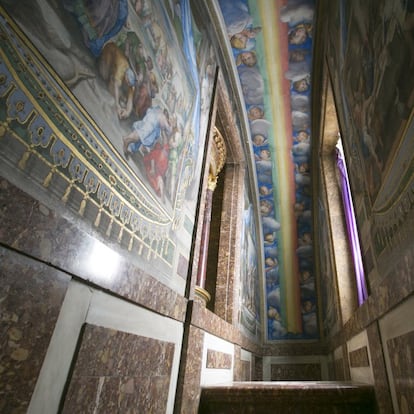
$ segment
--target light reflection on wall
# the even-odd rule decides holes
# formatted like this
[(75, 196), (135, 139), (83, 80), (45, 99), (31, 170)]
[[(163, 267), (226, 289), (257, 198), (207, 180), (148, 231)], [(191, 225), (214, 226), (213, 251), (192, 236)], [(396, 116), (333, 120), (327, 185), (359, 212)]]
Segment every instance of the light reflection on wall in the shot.
[(102, 243), (96, 240), (93, 245), (89, 254), (85, 262), (86, 272), (94, 279), (100, 282), (113, 282), (117, 276), (120, 262), (120, 255)]

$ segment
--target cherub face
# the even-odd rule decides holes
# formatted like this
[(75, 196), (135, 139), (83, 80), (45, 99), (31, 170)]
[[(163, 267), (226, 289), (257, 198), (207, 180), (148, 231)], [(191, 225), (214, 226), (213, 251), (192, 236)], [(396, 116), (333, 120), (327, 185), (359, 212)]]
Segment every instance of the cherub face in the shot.
[(270, 213), (272, 209), (272, 208), (271, 204), (267, 201), (266, 200), (262, 200), (260, 203), (260, 209), (261, 213), (265, 215)]
[(304, 281), (308, 280), (310, 277), (310, 272), (307, 270), (306, 270), (302, 272), (301, 276), (301, 280)]
[(307, 132), (305, 131), (300, 131), (297, 135), (297, 141), (302, 142), (308, 139), (308, 135), (309, 136)]
[(241, 59), (242, 63), (246, 65), (246, 66), (250, 66), (250, 67), (255, 65), (257, 61), (255, 56), (253, 53), (249, 52), (244, 52), (243, 54), (242, 52)]
[(269, 307), (268, 314), (268, 316), (270, 319), (274, 319), (279, 320), (280, 318), (279, 312), (278, 312), (276, 308), (272, 307)]
[(231, 39), (231, 43), (234, 48), (241, 49), (245, 48), (247, 40), (248, 39), (246, 35), (242, 33), (237, 33), (233, 35)]
[(307, 244), (312, 242), (310, 233), (305, 233), (302, 235), (302, 239), (303, 243), (306, 243)]
[(304, 27), (300, 27), (295, 30), (292, 33), (290, 37), (290, 43), (293, 44), (301, 44), (305, 42), (307, 38), (307, 32), (305, 28)]
[(270, 151), (266, 149), (262, 149), (260, 152), (260, 156), (262, 160), (269, 160), (270, 158)]
[(262, 118), (263, 116), (263, 112), (261, 108), (257, 107), (254, 107), (249, 110), (249, 117), (251, 120), (258, 119)]
[(313, 306), (311, 301), (308, 300), (303, 303), (303, 310), (306, 312), (310, 312), (312, 310)]
[(307, 79), (303, 79), (298, 81), (294, 84), (295, 89), (299, 92), (303, 92), (307, 90), (308, 88), (308, 84), (306, 80)]
[(257, 134), (255, 136), (254, 134), (253, 140), (254, 144), (258, 146), (262, 145), (265, 141), (265, 137), (263, 135)]
[(269, 188), (265, 186), (261, 186), (259, 190), (260, 194), (263, 195), (268, 195), (270, 192)]

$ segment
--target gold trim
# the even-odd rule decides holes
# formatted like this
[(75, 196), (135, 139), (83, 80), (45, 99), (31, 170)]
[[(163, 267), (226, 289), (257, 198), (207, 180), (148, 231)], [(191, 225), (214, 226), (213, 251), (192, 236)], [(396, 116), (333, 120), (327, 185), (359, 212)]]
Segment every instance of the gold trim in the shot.
[(225, 143), (222, 135), (218, 129), (214, 127), (213, 135), (212, 152), (209, 168), (208, 183), (208, 187), (211, 191), (215, 190), (217, 183), (218, 176), (221, 171), (225, 165), (227, 152)]
[(216, 166), (216, 174), (218, 175), (224, 166), (226, 159), (227, 154), (226, 147), (223, 136), (220, 132), (217, 127), (214, 127), (214, 132), (213, 136), (216, 149), (216, 160), (215, 158)]
[(206, 304), (211, 300), (211, 296), (208, 291), (203, 288), (199, 286), (195, 286), (195, 295), (199, 298)]

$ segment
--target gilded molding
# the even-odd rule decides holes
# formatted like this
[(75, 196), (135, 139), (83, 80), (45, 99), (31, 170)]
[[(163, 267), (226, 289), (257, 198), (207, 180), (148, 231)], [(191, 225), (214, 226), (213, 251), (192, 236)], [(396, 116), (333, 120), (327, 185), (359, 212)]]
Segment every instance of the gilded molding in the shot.
[(213, 135), (212, 152), (210, 162), (208, 181), (208, 189), (214, 191), (216, 187), (218, 176), (225, 164), (227, 155), (226, 146), (223, 137), (217, 127), (214, 127)]
[[(0, 7), (1, 16), (0, 33), (2, 44), (0, 51), (0, 103), (4, 110), (0, 112), (0, 159), (10, 167), (10, 177), (23, 174), (32, 182), (45, 190), (47, 195), (87, 221), (106, 238), (110, 238), (146, 259), (157, 258), (172, 267), (175, 245), (170, 236), (171, 230), (176, 230), (182, 221), (184, 194), (187, 187), (183, 185), (171, 211), (164, 208), (146, 188), (95, 123), (73, 97), (70, 91), (25, 38)], [(8, 150), (11, 144), (13, 151)]]

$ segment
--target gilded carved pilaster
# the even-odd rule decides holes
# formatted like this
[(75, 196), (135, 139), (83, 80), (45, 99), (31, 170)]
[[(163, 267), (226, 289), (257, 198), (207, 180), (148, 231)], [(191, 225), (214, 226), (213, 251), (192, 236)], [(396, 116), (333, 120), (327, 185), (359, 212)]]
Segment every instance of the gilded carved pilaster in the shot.
[(210, 298), (209, 294), (205, 289), (206, 274), (210, 228), (210, 227), (213, 193), (216, 187), (219, 173), (221, 172), (225, 164), (226, 158), (226, 148), (224, 140), (218, 129), (214, 126), (213, 139), (211, 144), (210, 153), (209, 171), (206, 195), (205, 204), (204, 217), (200, 248), (200, 256), (197, 274), (197, 285), (195, 291), (197, 296), (201, 298), (206, 304)]

